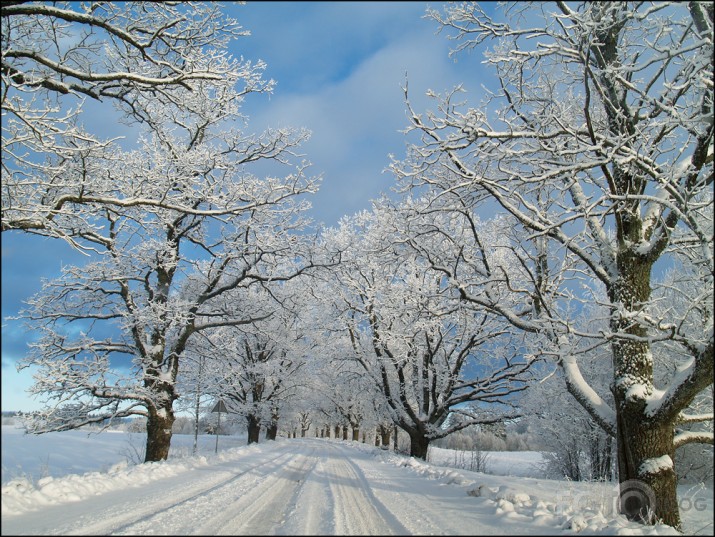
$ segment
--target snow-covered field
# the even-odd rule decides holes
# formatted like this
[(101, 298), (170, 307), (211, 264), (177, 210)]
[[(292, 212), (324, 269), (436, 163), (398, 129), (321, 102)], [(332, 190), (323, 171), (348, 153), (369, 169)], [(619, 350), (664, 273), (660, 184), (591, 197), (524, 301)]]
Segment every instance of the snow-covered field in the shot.
[[(505, 451), (495, 451), (493, 452), (483, 452), (485, 469), (485, 473), (501, 476), (530, 477), (544, 478), (544, 463), (541, 453), (533, 451), (519, 451), (515, 452)], [(475, 463), (470, 459), (471, 452), (429, 447), (428, 461), (436, 465), (449, 466), (456, 468), (473, 469)]]
[[(175, 434), (168, 462), (133, 465), (144, 439), (141, 433), (106, 432), (98, 435), (75, 431), (31, 437), (12, 427), (2, 426), (2, 535), (27, 534), (314, 534), (553, 534), (676, 534), (667, 526), (642, 527), (611, 512), (615, 492), (612, 485), (548, 480), (540, 477), (538, 452), (491, 453), (486, 474), (447, 467), (457, 458), (450, 450), (432, 449), (430, 464), (360, 443), (320, 439), (285, 439), (246, 446), (246, 437), (219, 437), (218, 453), (214, 436), (199, 436), (199, 454), (192, 457), (193, 436)], [(713, 488), (680, 487), (681, 509), (686, 534), (713, 535)]]

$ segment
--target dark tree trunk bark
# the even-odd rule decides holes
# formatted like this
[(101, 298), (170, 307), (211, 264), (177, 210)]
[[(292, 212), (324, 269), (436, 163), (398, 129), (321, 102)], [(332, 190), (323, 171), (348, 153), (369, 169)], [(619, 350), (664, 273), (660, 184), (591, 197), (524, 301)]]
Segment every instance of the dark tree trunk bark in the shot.
[(276, 440), (278, 429), (278, 425), (279, 415), (278, 410), (274, 409), (271, 415), (271, 421), (269, 425), (266, 430), (266, 440)]
[[(163, 351), (158, 355), (153, 357), (151, 366), (146, 368), (143, 381), (144, 387), (151, 393), (155, 395), (158, 405), (147, 404), (147, 433), (145, 453), (145, 462), (157, 462), (168, 459), (172, 434), (172, 429), (175, 419), (173, 404), (177, 397), (173, 380), (168, 381), (163, 379), (162, 373), (154, 364), (160, 364), (163, 359)], [(174, 367), (172, 379), (175, 379), (176, 369), (178, 369), (178, 362), (174, 361)]]
[(342, 429), (342, 438), (343, 440), (347, 440), (348, 438), (348, 428), (347, 426), (343, 426)]
[(250, 414), (246, 416), (247, 424), (248, 444), (257, 443), (259, 442), (260, 428), (260, 421), (254, 415)]
[(381, 438), (381, 442), (383, 447), (388, 448), (390, 447), (391, 432), (390, 428), (386, 426), (380, 426)]
[(355, 441), (359, 441), (360, 433), (360, 432), (359, 428), (355, 428), (355, 426), (352, 430), (352, 440)]
[[(616, 435), (621, 503), (621, 512), (630, 519), (649, 524), (659, 521), (680, 529), (681, 523), (677, 498), (677, 479), (674, 468), (675, 451), (673, 440), (675, 423), (658, 421), (657, 417), (650, 418), (646, 412), (646, 399), (643, 390), (652, 388), (653, 378), (653, 362), (647, 329), (641, 325), (632, 322), (632, 318), (650, 299), (651, 262), (628, 250), (619, 252), (617, 259), (620, 280), (609, 290), (612, 303), (620, 305), (628, 314), (614, 313), (610, 324), (615, 333), (626, 334), (632, 338), (615, 339), (612, 344), (614, 363), (614, 381), (612, 387), (615, 401), (617, 422)], [(631, 233), (624, 232), (624, 236), (631, 237)]]
[(642, 415), (627, 417), (620, 413), (618, 419), (619, 429), (626, 430), (626, 434), (619, 433), (617, 437), (621, 506), (621, 512), (632, 520), (650, 524), (659, 521), (679, 529), (681, 524), (677, 494), (677, 477), (674, 466), (673, 424), (655, 427), (644, 420)]
[(147, 421), (147, 435), (144, 462), (156, 462), (168, 459), (172, 434), (172, 428), (175, 418), (172, 407), (172, 402), (159, 409), (149, 409), (149, 415)]
[(426, 461), (430, 440), (423, 435), (417, 431), (409, 433), (410, 439), (410, 455), (412, 456)]

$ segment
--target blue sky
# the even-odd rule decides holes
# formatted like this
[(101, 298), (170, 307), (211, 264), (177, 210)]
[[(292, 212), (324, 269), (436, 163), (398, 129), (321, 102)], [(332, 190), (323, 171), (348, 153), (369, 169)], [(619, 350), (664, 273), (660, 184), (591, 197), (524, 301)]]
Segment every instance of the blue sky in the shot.
[[(370, 201), (395, 186), (393, 177), (384, 170), (389, 163), (388, 154), (403, 157), (406, 139), (400, 131), (407, 126), (402, 89), (406, 75), (415, 109), (423, 110), (430, 104), (424, 94), (429, 89), (442, 93), (463, 82), (473, 106), (479, 102), (486, 74), (476, 53), (460, 56), (458, 63), (448, 56), (451, 43), (444, 34), (437, 34), (436, 22), (422, 18), (428, 6), (439, 10), (443, 3), (407, 2), (249, 2), (245, 5), (227, 4), (226, 9), (252, 35), (235, 41), (230, 49), (234, 55), (267, 62), (265, 76), (278, 82), (273, 95), (248, 98), (243, 112), (250, 117), (249, 130), (257, 133), (267, 127), (295, 126), (312, 130), (312, 138), (300, 148), (312, 165), (312, 173), (323, 177), (320, 192), (312, 197), (312, 218), (331, 227), (342, 217), (370, 207)], [(5, 231), (2, 238), (2, 410), (32, 410), (40, 407), (39, 401), (30, 399), (24, 391), (32, 382), (29, 372), (16, 373), (15, 363), (25, 352), (30, 336), (20, 322), (6, 319), (17, 314), (23, 301), (40, 290), (42, 278), (54, 278), (62, 264), (82, 263), (86, 259), (61, 241)], [(99, 132), (110, 137), (113, 132)]]

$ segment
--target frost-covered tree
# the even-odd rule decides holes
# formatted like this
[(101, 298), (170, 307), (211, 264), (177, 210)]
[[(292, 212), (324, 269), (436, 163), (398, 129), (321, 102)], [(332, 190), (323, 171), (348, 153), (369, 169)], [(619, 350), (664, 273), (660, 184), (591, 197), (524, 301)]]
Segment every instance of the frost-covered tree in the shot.
[[(21, 366), (35, 365), (40, 369), (31, 393), (47, 395), (49, 407), (35, 416), (30, 432), (43, 432), (72, 428), (113, 416), (143, 415), (147, 417), (147, 461), (165, 459), (168, 453), (174, 401), (178, 396), (176, 382), (180, 361), (190, 339), (209, 329), (247, 324), (270, 314), (254, 315), (236, 310), (232, 301), (225, 296), (232, 290), (269, 279), (276, 280), (293, 277), (301, 267), (282, 272), (273, 266), (266, 268), (266, 262), (288, 253), (271, 250), (275, 245), (287, 243), (289, 238), (275, 235), (275, 218), (266, 223), (272, 229), (262, 229), (255, 217), (246, 223), (251, 229), (242, 226), (222, 236), (222, 252), (214, 248), (211, 260), (191, 259), (178, 253), (182, 244), (197, 242), (198, 236), (192, 233), (200, 228), (195, 217), (165, 222), (164, 241), (150, 236), (159, 230), (127, 226), (121, 241), (115, 239), (106, 244), (110, 256), (82, 267), (68, 267), (61, 278), (45, 284), (41, 293), (29, 301), (30, 307), (24, 314), (43, 335)], [(81, 401), (80, 410), (69, 420), (61, 411), (69, 401)], [(141, 232), (149, 233), (147, 240), (134, 244)], [(215, 360), (224, 358), (221, 354), (210, 357)], [(122, 357), (126, 357), (124, 367), (120, 367)]]
[[(442, 203), (450, 199), (455, 211), (499, 209), (516, 232), (513, 248), (533, 277), (530, 287), (509, 286), (512, 293), (522, 298), (520, 307), (499, 303), (489, 287), (498, 281), (509, 284), (508, 275), (499, 270), (467, 272), (465, 265), (476, 242), (467, 243), (452, 264), (439, 267), (464, 301), (500, 314), (517, 328), (535, 335), (538, 346), (561, 367), (568, 388), (599, 425), (616, 437), (619, 476), (624, 498), (632, 500), (641, 492), (640, 502), (620, 506), (630, 518), (680, 527), (674, 466), (675, 448), (690, 442), (713, 442), (712, 433), (678, 433), (681, 423), (712, 420), (712, 411), (697, 416), (687, 412), (688, 406), (713, 380), (713, 8), (707, 3), (695, 1), (687, 3), (570, 2), (508, 5), (505, 22), (492, 19), (477, 3), (456, 4), (428, 14), (457, 41), (455, 53), (495, 43), (483, 56), (497, 76), (482, 104), (469, 107), (457, 101), (457, 91), (436, 98), (438, 109), (420, 115), (408, 104), (412, 134), (418, 136), (405, 161), (392, 166), (405, 187), (429, 188)], [(611, 385), (615, 405), (610, 405), (582, 377), (578, 356), (593, 346), (609, 345), (612, 358)], [(697, 285), (688, 290), (689, 307), (678, 310), (665, 301), (681, 292), (664, 285), (663, 268), (682, 266)], [(605, 295), (607, 329), (594, 334), (573, 321), (580, 305)], [(654, 359), (664, 347), (679, 349), (670, 355), (676, 373), (659, 384)]]
[(211, 381), (229, 411), (246, 419), (249, 444), (258, 442), (261, 428), (265, 429), (267, 439), (275, 439), (281, 412), (302, 385), (301, 371), (306, 364), (306, 352), (310, 345), (306, 342), (295, 313), (288, 304), (290, 291), (287, 287), (270, 289), (254, 286), (236, 295), (232, 301), (232, 308), (249, 313), (262, 320), (243, 327), (223, 327), (212, 332), (207, 338), (210, 344), (210, 354), (222, 358), (213, 372), (215, 376)]
[(564, 389), (560, 373), (557, 371), (536, 383), (532, 384), (523, 401), (526, 421), (537, 440), (544, 456), (545, 469), (548, 476), (557, 479), (611, 481), (615, 464), (615, 453), (613, 449), (613, 439), (581, 408), (574, 401), (572, 396)]
[(406, 229), (401, 221), (400, 212), (383, 203), (375, 203), (372, 212), (364, 212), (343, 220), (337, 229), (326, 231), (343, 255), (342, 263), (335, 271), (334, 289), (330, 293), (336, 314), (333, 329), (336, 336), (350, 340), (342, 359), (353, 362), (381, 396), (391, 415), (391, 420), (410, 436), (411, 455), (425, 459), (430, 441), (474, 424), (495, 422), (517, 415), (510, 405), (514, 395), (525, 389), (531, 362), (521, 356), (498, 317), (461, 307), (458, 296), (447, 286), (441, 273), (404, 246)]
[(316, 391), (314, 379), (308, 374), (304, 374), (305, 382), (295, 387), (294, 393), (284, 406), (283, 414), (284, 412), (288, 424), (286, 427), (289, 431), (295, 437), (305, 438), (313, 426), (318, 430), (319, 424), (319, 417), (317, 413), (319, 393)]
[[(309, 239), (297, 235), (306, 223), (302, 213), (308, 204), (301, 196), (316, 191), (316, 181), (304, 175), (305, 163), (295, 163), (285, 177), (257, 177), (250, 172), (255, 161), (275, 161), (289, 165), (295, 148), (306, 136), (303, 131), (281, 130), (254, 135), (243, 132), (240, 110), (243, 94), (232, 86), (207, 84), (184, 100), (189, 112), (148, 100), (143, 104), (150, 128), (135, 151), (115, 149), (111, 160), (77, 158), (62, 170), (62, 181), (81, 186), (86, 179), (101, 174), (116, 192), (134, 192), (148, 199), (176, 200), (176, 204), (78, 205), (72, 214), (56, 214), (55, 222), (85, 248), (98, 254), (84, 267), (66, 267), (59, 279), (48, 282), (23, 314), (43, 336), (20, 366), (35, 365), (41, 370), (31, 391), (48, 396), (49, 408), (37, 415), (31, 430), (36, 433), (72, 427), (112, 416), (139, 414), (147, 416), (147, 461), (164, 460), (168, 453), (179, 363), (191, 337), (204, 330), (249, 323), (258, 318), (233, 307), (230, 296), (235, 290), (262, 283), (285, 281), (306, 270), (312, 263), (305, 247)], [(56, 419), (64, 403), (80, 401), (85, 416), (77, 420)]]
[[(110, 121), (102, 125), (103, 133), (87, 131), (83, 106), (89, 100), (95, 116), (98, 112), (130, 124), (154, 124), (166, 118), (153, 114), (157, 107), (202, 115), (200, 108), (211, 102), (218, 105), (215, 96), (232, 94), (233, 109), (248, 92), (271, 92), (274, 83), (261, 78), (265, 65), (233, 58), (224, 50), (230, 40), (249, 34), (234, 20), (223, 15), (220, 3), (126, 2), (4, 2), (1, 8), (2, 50), (0, 105), (2, 116), (2, 230), (20, 230), (64, 238), (76, 247), (83, 247), (72, 236), (86, 219), (86, 206), (116, 209), (139, 206), (171, 208), (194, 214), (240, 214), (242, 204), (231, 198), (209, 207), (185, 195), (199, 186), (199, 181), (183, 193), (154, 187), (138, 175), (132, 183), (118, 181), (112, 170), (123, 163), (112, 142), (118, 136)], [(272, 137), (263, 137), (240, 143), (272, 146)], [(74, 173), (80, 160), (84, 171), (80, 181)]]
[(373, 418), (373, 400), (380, 395), (375, 392), (375, 387), (364, 375), (361, 368), (356, 367), (353, 361), (345, 359), (345, 355), (331, 338), (332, 344), (330, 349), (321, 350), (328, 366), (320, 375), (319, 381), (315, 386), (316, 391), (320, 394), (323, 414), (329, 416), (334, 424), (342, 428), (342, 438), (347, 440), (359, 441), (361, 432)]
[(216, 376), (210, 371), (218, 366), (218, 360), (213, 356), (204, 350), (204, 334), (200, 333), (199, 337), (194, 337), (183, 355), (179, 365), (176, 388), (179, 398), (175, 404), (175, 409), (179, 412), (189, 412), (193, 417), (193, 428), (192, 432), (194, 436), (193, 453), (196, 454), (198, 447), (198, 438), (200, 427), (201, 416), (212, 409), (217, 398), (217, 388), (209, 381)]

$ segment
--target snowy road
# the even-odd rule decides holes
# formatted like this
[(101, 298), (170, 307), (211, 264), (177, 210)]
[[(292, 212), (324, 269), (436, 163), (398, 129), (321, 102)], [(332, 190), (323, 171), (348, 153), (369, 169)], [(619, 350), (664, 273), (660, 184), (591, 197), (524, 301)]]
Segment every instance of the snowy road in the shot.
[(342, 444), (314, 438), (272, 443), (253, 454), (190, 469), (172, 476), (86, 498), (79, 501), (47, 506), (43, 510), (2, 517), (2, 534), (70, 534), (77, 535), (138, 534), (262, 535), (330, 534), (334, 535), (479, 534), (553, 534), (555, 528), (534, 526), (534, 520), (494, 517), (494, 507), (484, 500), (466, 495), (463, 488), (428, 479), (407, 467), (385, 464), (367, 452)]

